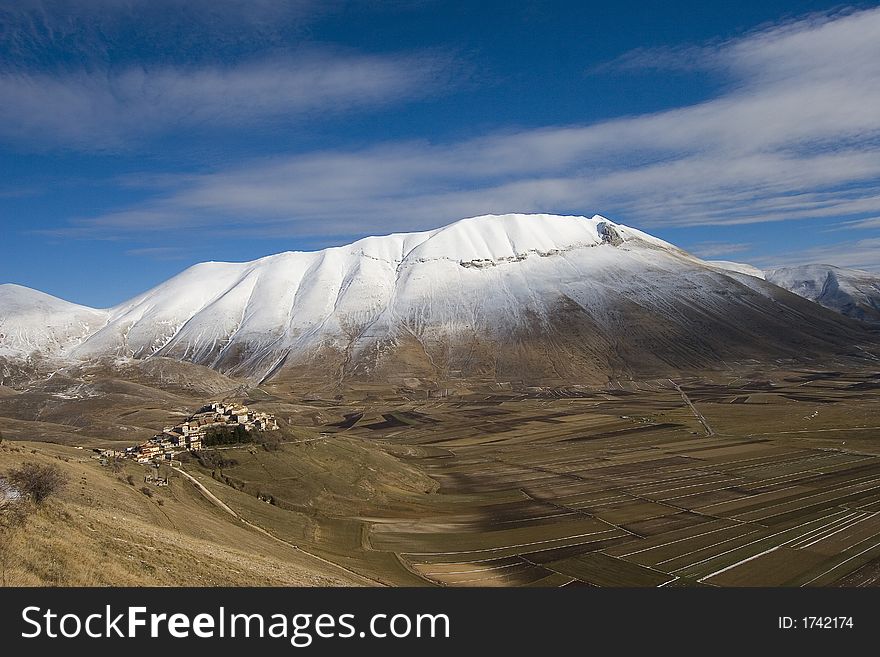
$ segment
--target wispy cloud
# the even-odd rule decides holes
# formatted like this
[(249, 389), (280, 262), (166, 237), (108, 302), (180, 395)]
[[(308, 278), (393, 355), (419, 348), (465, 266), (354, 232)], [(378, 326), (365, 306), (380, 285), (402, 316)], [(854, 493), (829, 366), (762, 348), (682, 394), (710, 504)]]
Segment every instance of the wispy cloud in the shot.
[(871, 229), (880, 228), (880, 217), (871, 217), (863, 219), (845, 222), (843, 223), (844, 227), (852, 229)]
[(594, 75), (602, 75), (612, 73), (624, 73), (658, 71), (676, 71), (680, 72), (713, 71), (717, 72), (725, 70), (725, 59), (719, 55), (729, 43), (716, 43), (712, 45), (689, 45), (676, 47), (638, 48), (630, 51), (610, 61), (591, 67), (587, 73)]
[(36, 196), (43, 193), (47, 190), (34, 186), (10, 188), (0, 186), (0, 199), (8, 199), (23, 198), (31, 196)]
[(227, 66), (128, 68), (121, 71), (79, 71), (62, 75), (37, 72), (0, 72), (0, 135), (10, 139), (60, 143), (85, 148), (120, 145), (130, 140), (176, 128), (225, 128), (269, 120), (294, 120), (301, 115), (320, 111), (322, 115), (395, 102), (434, 91), (446, 64), (442, 58), (429, 56), (390, 57), (345, 55), (324, 52), (270, 58)]
[(163, 261), (183, 260), (192, 255), (192, 248), (180, 246), (165, 246), (161, 247), (149, 247), (130, 249), (126, 251), (126, 255), (149, 258), (148, 259)]
[(92, 63), (98, 61), (119, 61), (131, 54), (157, 61), (183, 55), (189, 60), (221, 54), (270, 48), (303, 31), (312, 22), (343, 4), (341, 0), (215, 0), (49, 0), (0, 0), (0, 51), (5, 65), (10, 61), (30, 65), (44, 65), (55, 60), (71, 60)]
[(812, 218), (860, 219), (880, 212), (880, 9), (815, 17), (751, 34), (739, 40), (703, 47), (730, 81), (715, 98), (692, 106), (588, 125), (553, 126), (542, 129), (500, 133), (455, 143), (414, 142), (383, 144), (359, 150), (310, 153), (253, 162), (222, 171), (186, 177), (142, 206), (76, 221), (75, 231), (141, 231), (152, 228), (239, 224), (278, 234), (340, 235), (435, 226), (462, 216), (507, 211), (600, 212), (648, 227), (744, 223)]
[(359, 109), (369, 109), (429, 95), (451, 82), (451, 55), (435, 52), (364, 54), (312, 42), (309, 25), (344, 6), (363, 4), (363, 0), (161, 0), (0, 0), (0, 138), (29, 148), (65, 147), (86, 151), (145, 144), (145, 138), (180, 131), (215, 134), (270, 122), (285, 125)]
[(870, 238), (866, 239), (846, 241), (826, 246), (817, 247), (802, 251), (785, 253), (779, 255), (760, 258), (756, 262), (765, 269), (816, 263), (826, 264), (880, 273), (880, 238)]

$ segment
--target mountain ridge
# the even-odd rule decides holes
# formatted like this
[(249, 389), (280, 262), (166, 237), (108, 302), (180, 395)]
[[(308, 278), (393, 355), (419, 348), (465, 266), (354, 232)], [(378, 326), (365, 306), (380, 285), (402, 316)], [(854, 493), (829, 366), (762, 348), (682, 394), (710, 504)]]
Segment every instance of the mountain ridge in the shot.
[(848, 269), (825, 264), (814, 264), (780, 268), (766, 272), (767, 280), (796, 294), (849, 317), (868, 322), (880, 323), (880, 276), (862, 270)]
[(0, 318), (0, 335), (27, 335), (26, 341), (0, 337), (0, 355), (14, 355), (16, 349), (55, 358), (78, 360), (163, 357), (205, 365), (231, 375), (260, 379), (294, 368), (330, 379), (425, 377), (429, 378), (515, 376), (556, 379), (603, 378), (664, 369), (708, 367), (730, 357), (749, 358), (767, 352), (792, 358), (803, 353), (845, 350), (848, 344), (866, 338), (858, 327), (773, 285), (741, 273), (722, 271), (663, 240), (599, 216), (512, 215), (474, 216), (435, 230), (364, 238), (353, 243), (316, 252), (286, 252), (243, 263), (202, 262), (126, 302), (102, 311), (60, 301), (34, 326), (24, 304)]
[(880, 323), (880, 275), (857, 269), (838, 267), (834, 265), (818, 263), (783, 267), (763, 271), (748, 264), (726, 261), (706, 261), (711, 265), (723, 270), (749, 275), (766, 280), (780, 287), (831, 310), (860, 321), (872, 323)]

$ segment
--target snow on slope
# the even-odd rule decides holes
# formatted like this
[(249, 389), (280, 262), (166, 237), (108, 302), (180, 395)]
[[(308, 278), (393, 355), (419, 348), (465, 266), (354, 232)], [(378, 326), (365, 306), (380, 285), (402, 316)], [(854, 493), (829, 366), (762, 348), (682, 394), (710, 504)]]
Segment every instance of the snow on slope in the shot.
[[(832, 315), (756, 278), (719, 270), (663, 241), (596, 215), (592, 217), (514, 214), (468, 218), (436, 230), (365, 238), (349, 245), (312, 252), (287, 252), (244, 263), (203, 263), (108, 311), (95, 311), (67, 304), (46, 315), (47, 325), (67, 327), (54, 352), (73, 358), (162, 356), (207, 365), (231, 374), (262, 377), (281, 368), (302, 367), (333, 376), (427, 370), (481, 374), (520, 371), (527, 377), (539, 372), (554, 376), (625, 371), (633, 366), (660, 371), (670, 366), (701, 366), (718, 361), (721, 353), (750, 358), (777, 342), (794, 353), (814, 347), (839, 330)], [(25, 344), (54, 344), (52, 339), (36, 335), (23, 341), (0, 340), (11, 351)], [(21, 326), (31, 303), (26, 300), (11, 316)], [(70, 316), (87, 318), (71, 329)]]
[(711, 261), (706, 261), (709, 265), (722, 270), (752, 276), (764, 280), (765, 278), (765, 272), (758, 268), (748, 264), (728, 261), (716, 260)]
[(865, 321), (880, 322), (880, 276), (865, 271), (835, 267), (831, 265), (813, 264), (777, 269), (766, 272), (766, 280), (787, 290), (847, 316)]
[(47, 355), (62, 355), (78, 344), (107, 321), (107, 313), (71, 303), (35, 290), (13, 284), (2, 284), (0, 288), (0, 356), (25, 356), (37, 352)]
[(454, 277), (464, 268), (480, 269), (604, 244), (608, 225), (623, 239), (639, 238), (657, 246), (673, 249), (670, 245), (637, 230), (617, 225), (598, 215), (592, 218), (545, 215), (508, 215), (468, 218), (437, 230), (366, 238), (349, 245), (316, 252), (288, 252), (245, 263), (205, 263), (197, 265), (144, 294), (109, 311), (109, 322), (75, 352), (80, 358), (108, 354), (141, 357), (157, 354), (212, 364), (237, 358), (239, 345), (248, 343), (250, 352), (309, 344), (328, 335), (345, 335), (367, 324), (394, 316), (393, 302), (401, 303), (423, 286), (445, 288), (448, 296), (455, 296), (458, 288), (445, 286), (444, 278)]

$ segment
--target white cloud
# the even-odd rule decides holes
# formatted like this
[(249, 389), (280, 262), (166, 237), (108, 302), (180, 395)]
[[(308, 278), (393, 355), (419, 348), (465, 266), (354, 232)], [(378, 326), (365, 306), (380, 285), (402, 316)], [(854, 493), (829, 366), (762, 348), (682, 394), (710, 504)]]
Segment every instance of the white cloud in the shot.
[(713, 65), (730, 77), (728, 86), (715, 98), (692, 106), (598, 123), (499, 133), (482, 138), (444, 144), (421, 142), (383, 144), (355, 151), (318, 152), (250, 163), (218, 172), (186, 177), (149, 203), (131, 210), (78, 221), (76, 230), (141, 230), (150, 227), (244, 224), (277, 234), (338, 235), (436, 226), (463, 216), (506, 211), (600, 212), (647, 227), (660, 225), (733, 224), (813, 218), (863, 218), (880, 212), (880, 8), (843, 15), (818, 16), (749, 35), (739, 40), (711, 46)]
[(587, 73), (594, 74), (623, 73), (653, 71), (693, 72), (698, 71), (723, 71), (725, 62), (717, 56), (719, 51), (726, 45), (717, 43), (713, 45), (646, 48), (642, 47), (627, 52), (613, 60), (591, 67)]
[(790, 252), (775, 256), (764, 257), (758, 260), (760, 266), (767, 270), (780, 267), (819, 263), (880, 273), (880, 238), (867, 238), (869, 239), (847, 241), (797, 252)]
[(162, 261), (171, 260), (183, 260), (192, 255), (192, 248), (180, 246), (165, 246), (163, 247), (148, 247), (132, 249), (125, 251), (126, 255), (144, 257), (149, 259)]
[(435, 88), (435, 80), (446, 64), (439, 58), (360, 56), (314, 53), (291, 57), (277, 57), (227, 66), (128, 68), (118, 72), (103, 70), (78, 72), (65, 75), (25, 72), (0, 72), (0, 134), (8, 138), (59, 142), (87, 148), (118, 145), (148, 134), (176, 128), (223, 128), (267, 120), (290, 120), (308, 112), (337, 113), (360, 107), (371, 107), (421, 95)]
[(61, 57), (90, 62), (120, 54), (133, 46), (142, 54), (147, 51), (154, 56), (184, 53), (191, 57), (232, 47), (241, 48), (253, 44), (270, 47), (299, 32), (317, 18), (338, 8), (343, 0), (133, 0), (0, 0), (0, 50), (19, 61), (41, 63)]
[(880, 228), (880, 217), (872, 217), (843, 223), (845, 227), (853, 229), (869, 229)]

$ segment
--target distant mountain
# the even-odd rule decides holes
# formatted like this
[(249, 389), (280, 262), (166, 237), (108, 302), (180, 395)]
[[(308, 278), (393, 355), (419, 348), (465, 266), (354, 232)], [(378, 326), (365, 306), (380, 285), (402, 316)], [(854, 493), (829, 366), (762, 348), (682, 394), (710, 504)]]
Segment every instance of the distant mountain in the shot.
[(776, 269), (766, 272), (766, 279), (774, 284), (828, 308), (850, 317), (864, 321), (880, 322), (880, 275), (858, 270), (841, 268), (823, 263)]
[(530, 380), (597, 380), (714, 367), (729, 359), (793, 358), (850, 351), (853, 344), (874, 339), (865, 328), (760, 279), (715, 267), (657, 238), (598, 216), (506, 215), (469, 218), (433, 231), (373, 237), (317, 252), (288, 252), (245, 263), (203, 263), (108, 311), (83, 308), (16, 286), (0, 287), (1, 354), (37, 355), (70, 361), (90, 361), (106, 357), (164, 357), (206, 365), (228, 374), (261, 379), (271, 376), (307, 376), (334, 380), (473, 377)]
[(12, 284), (0, 285), (0, 357), (18, 356), (36, 353), (51, 355), (68, 353), (72, 348), (82, 343), (87, 337), (106, 324), (108, 316), (107, 312), (73, 304), (29, 288)]

